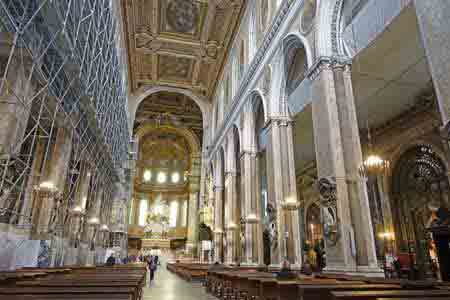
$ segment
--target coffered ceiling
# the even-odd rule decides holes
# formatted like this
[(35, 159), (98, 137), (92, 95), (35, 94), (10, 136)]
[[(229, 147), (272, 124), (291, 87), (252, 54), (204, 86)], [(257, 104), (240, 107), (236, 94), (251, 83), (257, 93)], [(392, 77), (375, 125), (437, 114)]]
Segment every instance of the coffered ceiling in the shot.
[(122, 0), (122, 4), (127, 42), (131, 88), (133, 93), (148, 86), (158, 85), (189, 89), (196, 94), (210, 98), (226, 57), (231, 40), (236, 29), (246, 0)]

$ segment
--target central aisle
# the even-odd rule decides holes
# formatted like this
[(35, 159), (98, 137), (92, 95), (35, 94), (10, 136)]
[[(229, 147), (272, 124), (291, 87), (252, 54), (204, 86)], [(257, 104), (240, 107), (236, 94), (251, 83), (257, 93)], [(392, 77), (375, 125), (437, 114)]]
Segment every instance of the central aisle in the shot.
[(165, 259), (163, 260), (155, 275), (155, 279), (150, 286), (148, 285), (149, 275), (147, 279), (147, 286), (143, 289), (144, 293), (144, 300), (218, 300), (213, 296), (209, 295), (205, 292), (205, 288), (199, 282), (190, 283), (180, 278), (166, 269)]

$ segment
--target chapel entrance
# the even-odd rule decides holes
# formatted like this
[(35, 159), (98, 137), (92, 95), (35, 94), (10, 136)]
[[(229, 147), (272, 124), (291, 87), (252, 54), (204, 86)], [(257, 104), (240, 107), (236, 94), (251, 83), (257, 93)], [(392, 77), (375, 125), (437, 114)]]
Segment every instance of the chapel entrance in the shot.
[(446, 167), (441, 159), (429, 145), (417, 145), (406, 151), (397, 162), (392, 174), (392, 189), (393, 193), (392, 202), (393, 219), (398, 257), (405, 272), (409, 272), (410, 277), (414, 271), (420, 277), (433, 276), (437, 277), (439, 272), (439, 262), (435, 244), (428, 229), (438, 220), (438, 215), (448, 211), (448, 196), (449, 186)]

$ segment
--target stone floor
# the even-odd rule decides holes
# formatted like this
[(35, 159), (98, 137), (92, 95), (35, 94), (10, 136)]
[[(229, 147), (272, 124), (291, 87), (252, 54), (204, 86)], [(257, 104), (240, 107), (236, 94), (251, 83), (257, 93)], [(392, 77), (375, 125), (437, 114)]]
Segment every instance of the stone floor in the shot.
[(144, 290), (144, 300), (217, 300), (217, 298), (207, 294), (201, 284), (202, 283), (190, 283), (180, 278), (176, 275), (167, 271), (164, 260), (156, 272), (154, 281), (149, 286), (147, 278), (147, 286)]

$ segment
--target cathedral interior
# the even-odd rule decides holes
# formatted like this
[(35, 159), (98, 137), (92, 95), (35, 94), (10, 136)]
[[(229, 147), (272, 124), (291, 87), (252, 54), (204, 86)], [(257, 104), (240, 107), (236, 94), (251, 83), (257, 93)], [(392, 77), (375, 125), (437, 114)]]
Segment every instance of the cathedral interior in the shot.
[[(277, 274), (302, 277), (350, 276), (351, 280), (370, 278), (421, 280), (432, 282), (450, 281), (450, 0), (437, 0), (0, 0), (0, 299), (8, 292), (2, 282), (12, 274), (30, 274), (71, 270), (84, 281), (85, 272), (100, 272), (114, 257), (115, 270), (133, 278), (140, 272), (153, 272), (150, 260), (159, 255), (163, 263), (156, 273), (156, 285), (126, 299), (152, 299), (166, 295), (168, 299), (281, 300), (293, 297), (250, 295), (252, 290), (233, 286), (234, 278), (206, 271), (219, 267), (227, 272), (257, 272), (263, 278)], [(17, 288), (12, 299), (79, 299), (75, 296), (33, 296), (40, 285), (35, 283), (25, 298)], [(181, 278), (200, 278), (206, 288), (186, 284)], [(324, 299), (351, 299), (334, 295)], [(449, 294), (438, 295), (450, 300)]]

